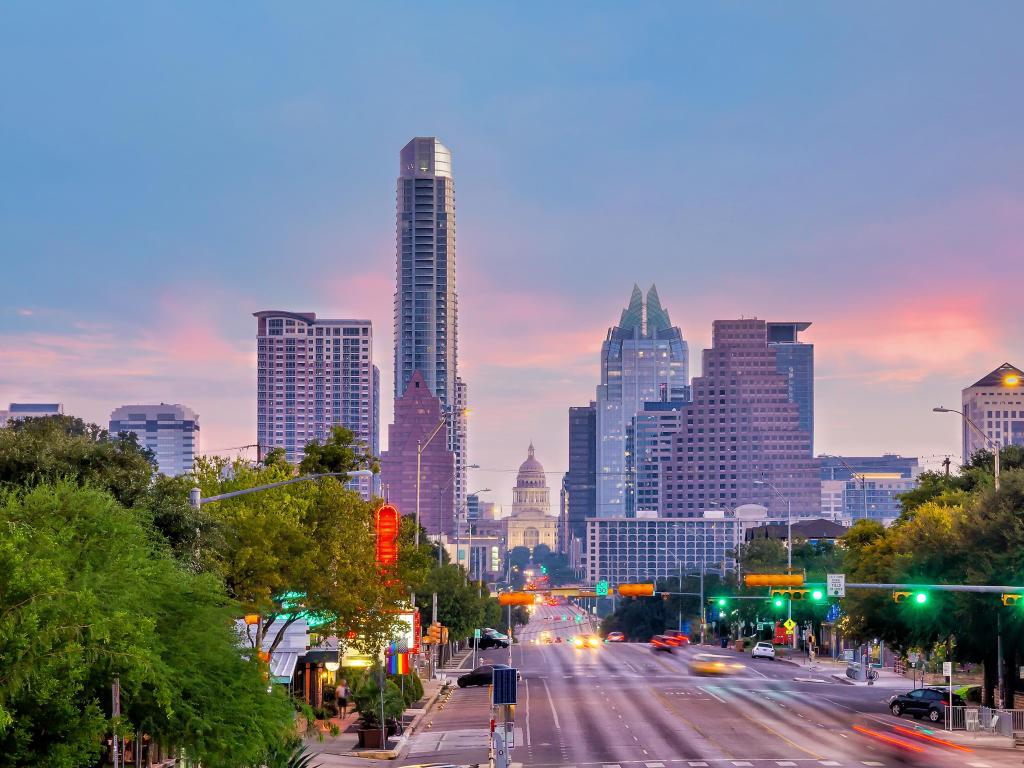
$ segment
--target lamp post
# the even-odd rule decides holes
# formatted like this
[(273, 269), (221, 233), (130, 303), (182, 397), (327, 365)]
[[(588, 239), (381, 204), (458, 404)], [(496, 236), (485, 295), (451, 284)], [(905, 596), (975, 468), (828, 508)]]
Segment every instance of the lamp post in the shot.
[(417, 466), (416, 489), (415, 530), (414, 538), (415, 540), (415, 547), (418, 549), (420, 542), (420, 510), (421, 488), (421, 465), (423, 452), (430, 443), (447, 423), (447, 413), (443, 413), (442, 417), (426, 441), (417, 440)]
[[(468, 496), (472, 496), (487, 492), (491, 492), (491, 488), (482, 488), (467, 495), (467, 500), (463, 505), (460, 511), (456, 513), (456, 558), (457, 564), (461, 565), (460, 549), (461, 541), (461, 514), (458, 513), (463, 510), (466, 512), (467, 528), (469, 539), (469, 552), (467, 558), (466, 570), (470, 579), (472, 576), (471, 572), (472, 558), (472, 525), (468, 518)], [(469, 465), (469, 468), (478, 469), (480, 465)]]
[[(754, 485), (763, 485), (769, 487), (787, 506), (787, 571), (792, 574), (792, 552), (793, 548), (792, 533), (792, 518), (791, 501), (779, 491), (779, 489), (772, 483), (766, 480), (754, 480)], [(788, 603), (788, 619), (792, 619), (792, 599)], [(796, 648), (796, 634), (794, 631), (793, 636), (793, 647)]]
[(994, 459), (994, 487), (998, 491), (1000, 487), (1000, 456), (1001, 448), (1000, 444), (983, 431), (973, 420), (961, 411), (940, 406), (933, 407), (933, 411), (939, 413), (955, 413), (960, 415), (963, 421), (977, 432), (982, 438), (993, 453)]

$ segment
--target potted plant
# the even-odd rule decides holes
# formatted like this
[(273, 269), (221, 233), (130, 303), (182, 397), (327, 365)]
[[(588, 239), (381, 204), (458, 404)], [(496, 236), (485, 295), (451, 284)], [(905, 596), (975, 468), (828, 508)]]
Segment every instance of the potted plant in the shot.
[(365, 748), (380, 748), (385, 746), (382, 737), (382, 712), (384, 724), (395, 720), (404, 712), (404, 701), (398, 686), (392, 681), (386, 679), (382, 692), (378, 674), (369, 674), (352, 689), (352, 697), (356, 710), (360, 717), (360, 727), (358, 731), (359, 746)]

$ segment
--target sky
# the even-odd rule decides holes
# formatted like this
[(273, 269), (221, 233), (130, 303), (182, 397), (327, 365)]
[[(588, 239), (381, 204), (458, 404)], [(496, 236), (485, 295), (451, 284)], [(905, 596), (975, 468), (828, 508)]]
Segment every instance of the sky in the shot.
[(516, 470), (531, 438), (556, 490), (567, 464), (567, 408), (593, 399), (602, 340), (637, 284), (656, 283), (664, 305), (689, 342), (696, 376), (713, 320), (739, 317), (807, 321), (816, 356), (816, 453), (919, 455), (927, 466), (959, 452), (959, 424), (931, 407), (959, 403), (959, 391), (1005, 361), (1024, 367), (1024, 100), (1021, 95), (1023, 5), (1018, 2), (700, 3), (571, 2), (291, 3), (5, 3), (0, 10), (0, 286), (0, 409), (11, 401), (62, 401), (69, 413), (103, 424), (122, 403), (183, 402), (200, 412), (203, 450), (228, 453), (255, 440), (255, 310), (279, 309), (372, 319), (382, 383), (382, 440), (391, 414), (397, 152), (413, 136), (437, 136), (453, 151), (457, 217), (460, 373), (470, 387), (470, 489), (489, 487), (491, 500), (509, 503)]

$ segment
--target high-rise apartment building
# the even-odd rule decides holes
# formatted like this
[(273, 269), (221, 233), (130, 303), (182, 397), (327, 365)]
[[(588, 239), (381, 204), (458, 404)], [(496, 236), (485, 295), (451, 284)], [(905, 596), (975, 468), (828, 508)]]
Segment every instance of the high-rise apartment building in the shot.
[(1024, 445), (1024, 371), (1008, 363), (1004, 363), (971, 386), (962, 391), (962, 412), (978, 426), (986, 435), (988, 442), (964, 421), (963, 428), (963, 464), (967, 464), (976, 452), (984, 450), (991, 451), (989, 441), (999, 446)]
[(128, 405), (117, 408), (111, 414), (109, 424), (109, 434), (134, 433), (140, 444), (152, 451), (156, 459), (158, 471), (169, 476), (176, 476), (190, 472), (200, 451), (200, 429), (198, 413), (183, 405), (162, 403), (153, 405)]
[(655, 286), (651, 287), (645, 299), (635, 284), (628, 307), (622, 313), (619, 324), (609, 330), (601, 351), (601, 383), (597, 388), (596, 404), (597, 494), (597, 517), (621, 517), (626, 515), (627, 491), (626, 439), (628, 427), (645, 402), (684, 399), (688, 382), (688, 347), (678, 327), (672, 326), (667, 311), (662, 307)]
[(456, 461), (455, 500), (457, 509), (463, 505), (466, 491), (466, 423), (467, 391), (458, 374), (458, 320), (456, 282), (456, 242), (454, 188), (450, 150), (434, 137), (416, 137), (401, 150), (397, 194), (396, 239), (397, 243), (396, 292), (394, 297), (395, 397), (399, 398), (405, 393), (415, 372), (420, 372), (430, 393), (438, 397), (445, 412), (449, 414), (447, 441)]
[(596, 516), (596, 403), (592, 402), (587, 406), (569, 408), (569, 447), (568, 470), (563, 477), (562, 494), (562, 530), (560, 547), (568, 553), (571, 540), (583, 541), (586, 533), (586, 519)]
[[(261, 457), (274, 448), (283, 448), (289, 461), (297, 463), (302, 460), (306, 443), (326, 440), (335, 426), (346, 427), (372, 453), (375, 439), (374, 371), (372, 360), (372, 329), (370, 320), (323, 319), (310, 312), (262, 311), (253, 314), (257, 319), (257, 438)], [(374, 493), (374, 479), (359, 475), (350, 485), (368, 499)]]
[(755, 319), (714, 321), (712, 348), (703, 351), (703, 375), (692, 380), (692, 402), (684, 412), (685, 422), (673, 440), (671, 457), (664, 470), (661, 500), (663, 515), (674, 517), (695, 517), (710, 509), (732, 508), (746, 504), (759, 504), (767, 508), (770, 518), (784, 518), (791, 506), (793, 517), (818, 515), (820, 508), (820, 481), (818, 463), (810, 454), (810, 433), (800, 427), (799, 406), (791, 400), (788, 376), (778, 373), (775, 346), (768, 343), (766, 322)]
[(777, 371), (787, 377), (791, 401), (797, 404), (799, 411), (799, 424), (801, 429), (807, 431), (811, 436), (811, 450), (813, 456), (814, 412), (814, 345), (799, 340), (799, 333), (808, 329), (811, 322), (767, 322), (768, 344), (775, 348)]
[[(388, 429), (388, 449), (380, 455), (381, 479), (385, 498), (404, 515), (416, 514), (418, 492), (421, 524), (430, 535), (451, 534), (455, 531), (453, 478), (455, 474), (454, 456), (448, 448), (441, 425), (442, 411), (440, 400), (431, 393), (424, 377), (417, 371), (413, 375), (402, 397), (395, 399), (394, 422)], [(417, 488), (417, 469), (419, 469), (419, 488)]]
[(6, 427), (12, 421), (25, 418), (35, 418), (64, 415), (64, 407), (62, 403), (10, 403), (8, 410), (0, 410), (0, 428)]

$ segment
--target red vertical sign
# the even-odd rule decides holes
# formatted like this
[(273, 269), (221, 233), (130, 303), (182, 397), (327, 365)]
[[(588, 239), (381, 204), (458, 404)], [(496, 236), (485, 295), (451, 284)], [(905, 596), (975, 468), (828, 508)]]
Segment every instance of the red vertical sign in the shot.
[(397, 509), (390, 505), (384, 505), (376, 512), (376, 558), (378, 565), (387, 567), (396, 564), (398, 557), (397, 538), (399, 533), (400, 515)]

